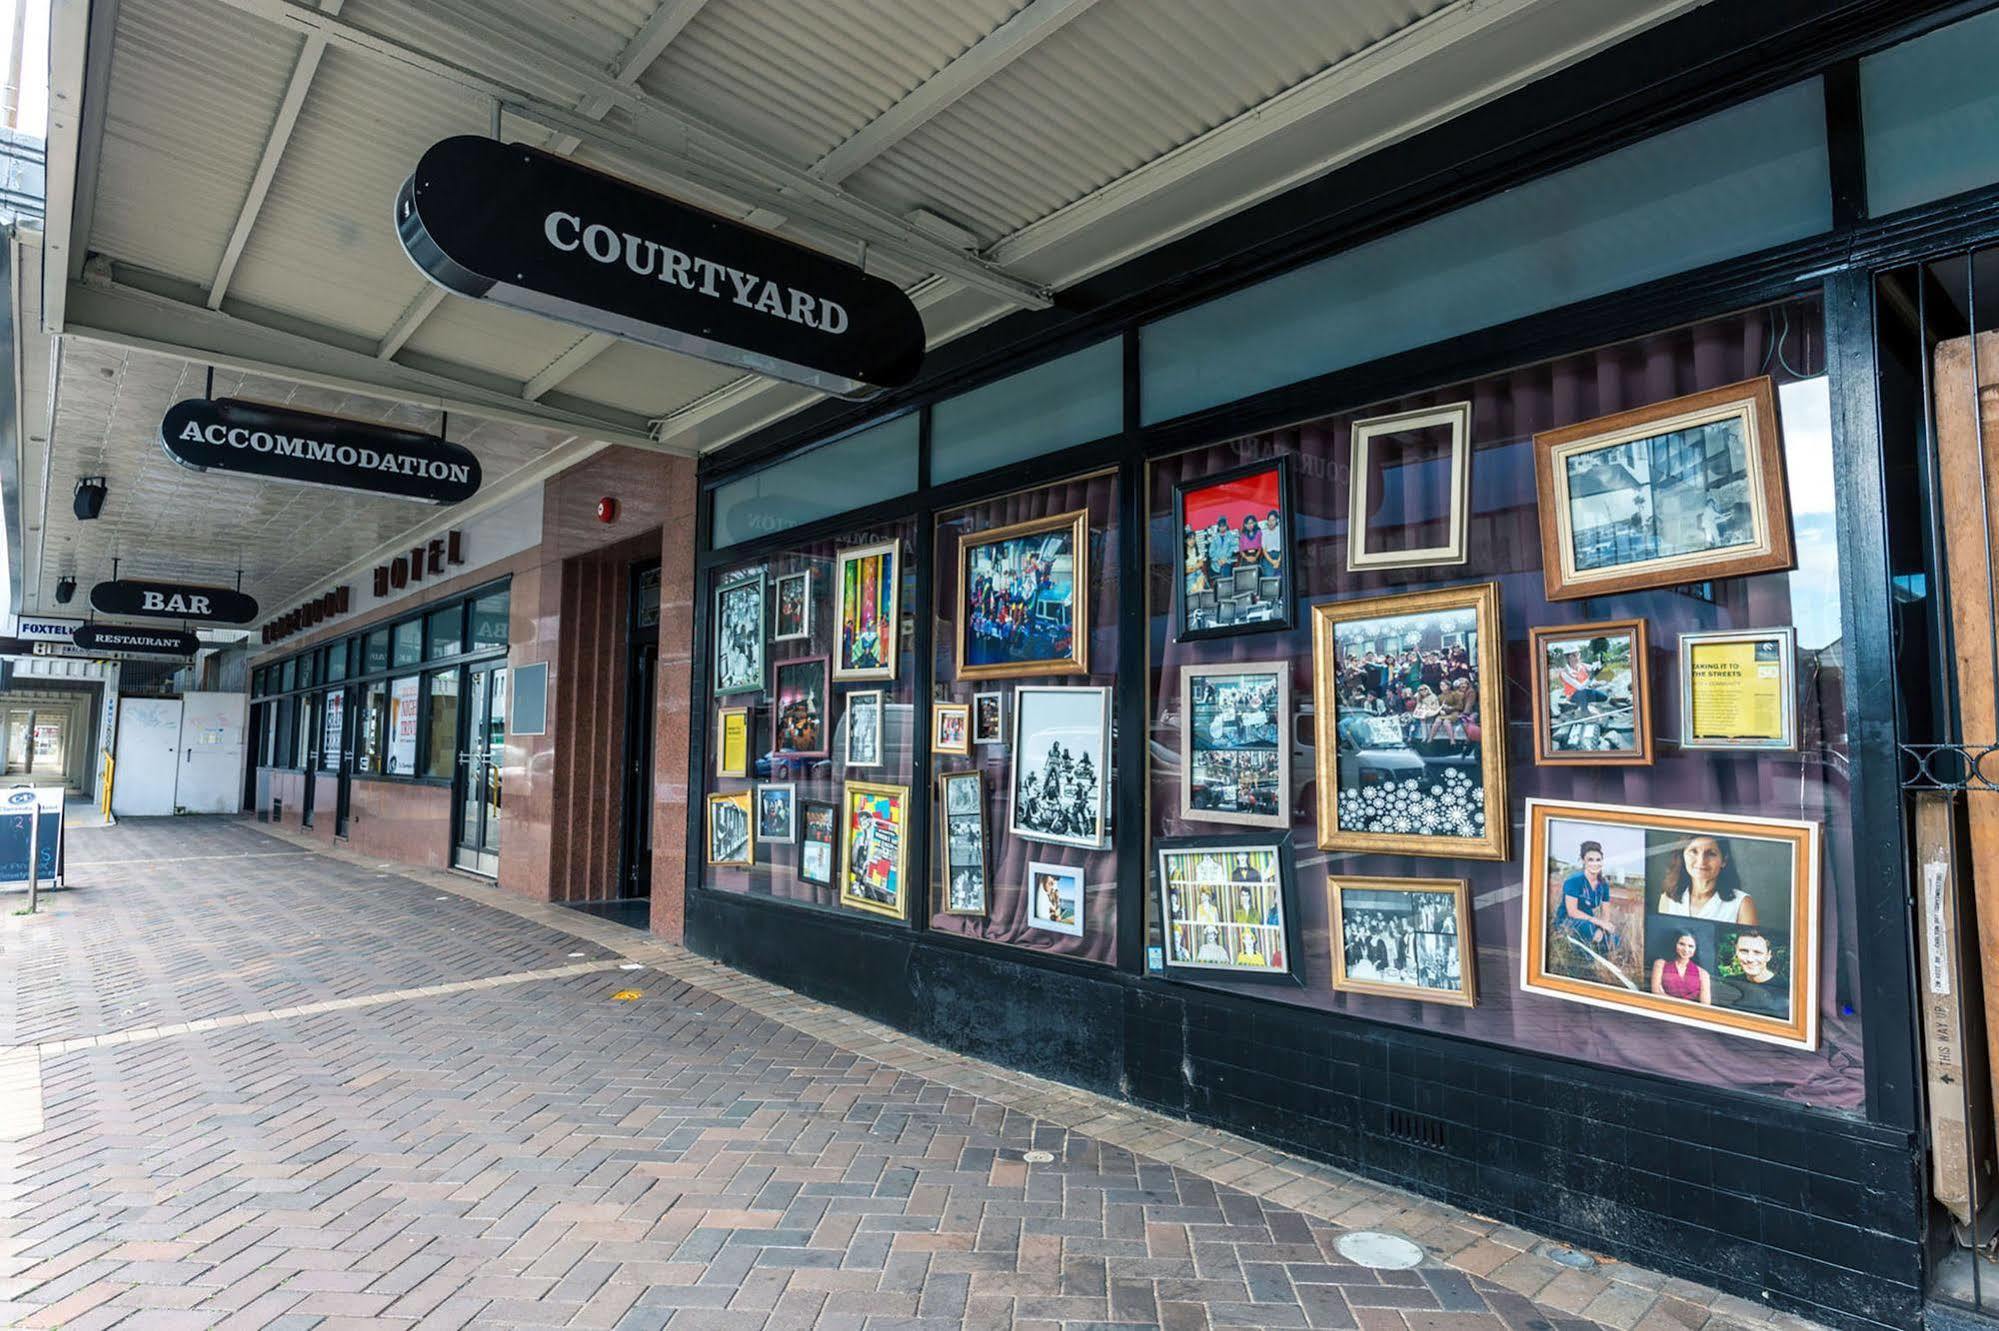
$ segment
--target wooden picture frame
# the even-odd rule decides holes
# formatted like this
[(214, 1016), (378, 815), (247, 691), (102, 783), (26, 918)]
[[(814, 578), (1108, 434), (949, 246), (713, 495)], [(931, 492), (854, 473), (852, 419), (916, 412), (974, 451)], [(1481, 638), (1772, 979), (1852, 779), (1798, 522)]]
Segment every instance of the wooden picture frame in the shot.
[(1525, 805), (1520, 982), (1523, 991), (1805, 1050), (1816, 1049), (1819, 1035), (1820, 961), (1820, 825), (1816, 822), (1675, 810), (1530, 799)]
[[(754, 818), (755, 840), (760, 844), (795, 844), (798, 838), (798, 817), (796, 784), (791, 782), (777, 783), (759, 783), (754, 790)], [(766, 797), (777, 797), (786, 809), (784, 828), (777, 830), (770, 829), (768, 821), (773, 808)]]
[[(1647, 623), (1642, 618), (1535, 627), (1528, 632), (1533, 702), (1534, 760), (1537, 765), (1650, 766), (1655, 758)], [(1574, 702), (1577, 695), (1605, 690), (1591, 688), (1605, 671), (1600, 663), (1593, 668), (1583, 652), (1597, 639), (1627, 638), (1628, 700), (1621, 708), (1616, 694)], [(1589, 683), (1570, 691), (1556, 663), (1574, 648)], [(1566, 735), (1557, 732), (1558, 711), (1554, 696), (1557, 687), (1565, 689), (1569, 711), (1559, 718)], [(1631, 745), (1603, 747), (1602, 740), (1629, 730)], [(1606, 681), (1614, 690), (1615, 678)]]
[[(1088, 674), (1089, 622), (1089, 511), (1081, 509), (957, 536), (956, 678), (967, 680)], [(1070, 558), (1066, 598), (1048, 598), (1044, 594), (1062, 579), (1058, 571), (1034, 595), (1033, 604), (1021, 603), (1017, 625), (1026, 631), (1045, 627), (1055, 649), (1060, 649), (1064, 627), (1043, 608), (1058, 605), (1066, 614), (1067, 649), (1003, 660), (974, 662), (972, 657), (998, 651), (984, 629), (985, 617), (972, 598), (974, 557), (979, 550), (995, 546), (1023, 545), (1036, 537), (1051, 537), (1060, 534), (1068, 536)], [(1042, 634), (1027, 631), (1030, 652)], [(1059, 570), (1060, 554), (1051, 563)]]
[[(772, 664), (772, 756), (776, 758), (822, 758), (830, 755), (829, 713), (832, 702), (827, 656), (789, 658)], [(793, 709), (803, 706), (805, 710), (793, 716)]]
[[(1097, 850), (1109, 846), (1108, 780), (1112, 757), (1109, 746), (1110, 690), (1102, 686), (1021, 686), (1015, 690), (1008, 833), (1025, 840)], [(1060, 798), (1051, 802), (1046, 793), (1051, 773), (1063, 789)], [(1053, 750), (1068, 735), (1059, 772), (1050, 773), (1057, 759)]]
[(970, 750), (971, 706), (965, 703), (933, 702), (931, 722), (931, 749), (935, 753), (968, 757)]
[[(754, 817), (750, 790), (710, 794), (706, 797), (705, 836), (706, 864), (712, 868), (730, 867), (749, 868), (754, 865)], [(726, 808), (735, 809), (741, 818), (741, 843), (739, 853), (735, 841), (735, 830), (721, 811)]]
[[(1507, 858), (1508, 813), (1501, 614), (1498, 583), (1319, 604), (1312, 607), (1318, 840), (1321, 849), (1495, 860)], [(1390, 671), (1413, 655), (1421, 667), (1432, 652), (1439, 657), (1441, 685), (1454, 670), (1472, 669), (1469, 689), (1431, 689), (1439, 707), (1434, 717), (1422, 711), (1420, 693), (1390, 683)], [(1339, 682), (1351, 677), (1363, 694), (1350, 705)], [(1444, 706), (1451, 692), (1460, 694), (1456, 718)], [(1343, 631), (1349, 639), (1350, 662), (1338, 646)]]
[[(1769, 752), (1789, 752), (1798, 748), (1798, 703), (1795, 628), (1787, 627), (1680, 634), (1678, 641), (1678, 670), (1682, 749)], [(1778, 709), (1774, 719), (1768, 714), (1771, 707)]]
[[(747, 779), (749, 775), (751, 738), (751, 709), (746, 706), (720, 707), (717, 712), (716, 751), (716, 775), (718, 779)], [(735, 762), (731, 762), (732, 743), (735, 747)]]
[[(1299, 961), (1300, 924), (1291, 837), (1286, 833), (1175, 837), (1156, 840), (1154, 899), (1162, 929), (1162, 967), (1169, 978), (1198, 980), (1222, 978), (1294, 985), (1304, 984)], [(1245, 892), (1253, 894), (1246, 910), (1242, 898)]]
[[(842, 766), (863, 769), (878, 769), (884, 765), (886, 709), (885, 692), (879, 689), (849, 690), (844, 696), (843, 711), (840, 732)], [(857, 704), (872, 715), (873, 750), (871, 758), (865, 749), (857, 756), (855, 741), (856, 735), (855, 712)]]
[[(1357, 420), (1349, 428), (1349, 511), (1346, 567), (1348, 571), (1456, 566), (1466, 563), (1469, 519), (1471, 447), (1470, 438), (1471, 402), (1464, 401)], [(1450, 454), (1448, 536), (1443, 546), (1375, 551), (1367, 550), (1370, 451), (1375, 440), (1401, 431), (1449, 428)]]
[[(812, 634), (812, 593), (813, 573), (810, 568), (776, 576), (772, 597), (773, 619), (771, 643), (810, 639)], [(799, 608), (795, 620), (788, 624), (786, 611), (787, 589), (795, 586), (800, 588), (796, 596), (796, 603)]]
[[(1466, 879), (1385, 878), (1334, 874), (1327, 875), (1327, 896), (1333, 989), (1339, 991), (1466, 1007), (1477, 1003), (1477, 952), (1472, 940), (1472, 912)], [(1414, 901), (1398, 904), (1393, 898), (1420, 895), (1449, 898), (1451, 910), (1447, 917), (1423, 908), (1442, 903)], [(1389, 928), (1370, 939), (1363, 911), (1390, 917)], [(1422, 969), (1435, 966), (1443, 983), (1425, 983)], [(1459, 967), (1457, 990), (1448, 986), (1448, 971), (1453, 962)], [(1413, 967), (1417, 974), (1413, 980), (1384, 978), (1408, 972)], [(1361, 974), (1363, 965), (1373, 974)]]
[[(1288, 629), (1295, 627), (1295, 529), (1289, 453), (1175, 484), (1173, 505), (1174, 525), (1178, 530), (1177, 589), (1173, 597), (1175, 641), (1185, 642)], [(1266, 525), (1273, 494), (1277, 519), (1274, 529), (1260, 524), (1258, 538), (1263, 554), (1259, 568), (1246, 568), (1238, 548), (1226, 569), (1227, 588), (1204, 536), (1215, 521), (1240, 534), (1242, 520), (1260, 508)], [(1277, 555), (1268, 554), (1271, 531), (1277, 536)]]
[(1546, 598), (1555, 601), (1791, 569), (1795, 560), (1774, 385), (1767, 375), (1534, 435)]
[[(941, 773), (936, 777), (939, 861), (942, 868), (942, 883), (937, 901), (942, 914), (983, 917), (989, 914), (991, 891), (990, 839), (987, 821), (987, 791), (985, 774), (978, 770)], [(952, 840), (953, 830), (963, 830), (970, 820), (977, 821), (977, 860), (960, 855), (960, 846)], [(972, 881), (958, 879), (960, 870), (976, 869), (976, 898), (972, 894)]]
[(835, 560), (836, 613), (833, 681), (893, 681), (896, 677), (901, 626), (900, 617), (901, 541), (894, 540), (836, 550)]
[[(1188, 665), (1180, 670), (1181, 729), (1179, 746), (1181, 817), (1186, 820), (1283, 829), (1291, 825), (1291, 665), (1286, 661)], [(1217, 746), (1217, 728), (1231, 713), (1222, 710), (1205, 718), (1197, 713), (1204, 688), (1210, 692), (1209, 706), (1227, 706), (1212, 701), (1213, 694), (1235, 688), (1256, 688), (1252, 683), (1232, 684), (1224, 681), (1265, 681), (1269, 691), (1269, 739), (1262, 739), (1260, 724), (1254, 741), (1244, 738), (1247, 722), (1239, 720), (1234, 728), (1239, 744)], [(1250, 808), (1227, 808), (1221, 793), (1233, 793), (1241, 804), (1242, 772), (1237, 772), (1234, 792), (1227, 792), (1230, 758), (1246, 768), (1255, 782)], [(1202, 758), (1212, 758), (1218, 780), (1209, 782)], [(1273, 796), (1267, 809), (1263, 807), (1262, 791), (1267, 787)]]
[(1005, 694), (999, 691), (975, 692), (972, 703), (972, 743), (977, 746), (1004, 746), (1006, 742), (1005, 721)]
[(717, 698), (764, 692), (768, 665), (765, 637), (766, 609), (766, 578), (761, 567), (754, 572), (738, 575), (720, 583), (715, 590), (712, 694)]
[(803, 799), (798, 802), (798, 824), (800, 831), (799, 878), (804, 881), (822, 886), (832, 886), (835, 880), (835, 863), (839, 842), (840, 805), (833, 801)]
[[(906, 786), (850, 781), (843, 785), (840, 809), (840, 857), (836, 868), (842, 905), (906, 921), (909, 917), (909, 886), (906, 873), (909, 790)], [(856, 853), (864, 854), (867, 878), (856, 872)]]

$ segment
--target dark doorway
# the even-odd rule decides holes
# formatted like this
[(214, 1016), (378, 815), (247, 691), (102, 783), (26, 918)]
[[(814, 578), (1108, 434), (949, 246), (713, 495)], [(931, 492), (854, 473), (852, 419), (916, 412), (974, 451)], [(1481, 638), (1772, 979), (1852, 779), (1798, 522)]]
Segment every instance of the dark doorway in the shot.
[(651, 882), (654, 746), (660, 607), (660, 563), (656, 560), (632, 564), (630, 575), (626, 724), (624, 742), (620, 895), (627, 899), (649, 897)]

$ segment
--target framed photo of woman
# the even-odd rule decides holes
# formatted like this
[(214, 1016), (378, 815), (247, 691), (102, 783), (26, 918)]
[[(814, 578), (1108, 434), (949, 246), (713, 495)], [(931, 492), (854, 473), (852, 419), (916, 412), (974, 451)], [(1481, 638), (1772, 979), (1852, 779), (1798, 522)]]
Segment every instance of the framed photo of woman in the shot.
[(1471, 914), (1467, 881), (1460, 879), (1414, 879), (1335, 876), (1328, 877), (1329, 930), (1333, 948), (1333, 989), (1462, 1006), (1477, 1004), (1476, 950), (1471, 941)]
[(1346, 569), (1448, 567), (1466, 563), (1470, 486), (1470, 402), (1459, 402), (1354, 421), (1350, 430), (1349, 518)]
[(1174, 510), (1180, 550), (1180, 571), (1175, 639), (1185, 641), (1291, 628), (1293, 624), (1292, 516), (1289, 455), (1282, 455), (1175, 485)]
[(1818, 1039), (1819, 826), (1817, 822), (1528, 799), (1521, 982), (1523, 990), (1797, 1048), (1814, 1049)]
[(1654, 756), (1646, 623), (1642, 618), (1534, 628), (1529, 633), (1533, 678), (1535, 758), (1536, 765), (1651, 765)]
[(1163, 956), (1166, 973), (1177, 978), (1227, 977), (1302, 983), (1297, 968), (1298, 919), (1289, 835), (1247, 834), (1161, 839), (1156, 843), (1158, 908), (1163, 932)]
[(1483, 859), (1505, 859), (1508, 825), (1500, 602), (1496, 582), (1449, 589), (1318, 604), (1312, 608), (1319, 844), (1322, 849)]
[(1552, 601), (1790, 569), (1795, 562), (1774, 383), (1766, 376), (1539, 433), (1534, 440), (1546, 597)]
[(765, 686), (765, 607), (766, 581), (762, 569), (735, 577), (717, 587), (715, 595), (715, 652), (712, 694), (719, 697), (762, 692)]
[(1290, 668), (1288, 663), (1242, 663), (1183, 667), (1181, 671), (1181, 816), (1190, 820), (1281, 828), (1290, 826)]
[(1075, 511), (962, 535), (958, 538), (957, 677), (965, 680), (1088, 673), (1088, 510)]
[(842, 549), (836, 552), (835, 577), (838, 599), (837, 640), (831, 678), (840, 681), (893, 680), (896, 676), (899, 633), (900, 541), (891, 541)]

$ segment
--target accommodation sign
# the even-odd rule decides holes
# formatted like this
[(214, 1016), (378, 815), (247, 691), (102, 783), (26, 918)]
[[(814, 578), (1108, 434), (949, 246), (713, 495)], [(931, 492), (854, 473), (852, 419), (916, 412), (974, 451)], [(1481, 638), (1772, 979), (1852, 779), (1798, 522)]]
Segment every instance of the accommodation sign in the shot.
[(133, 617), (212, 621), (238, 624), (249, 623), (258, 616), (258, 602), (246, 594), (227, 588), (124, 579), (95, 584), (91, 592), (91, 605), (100, 613)]
[(88, 623), (73, 631), (74, 647), (88, 653), (191, 657), (201, 644), (195, 634), (189, 631)]
[(901, 288), (850, 265), (530, 146), (457, 135), (431, 145), (399, 192), (396, 209), (400, 240), (419, 270), (448, 291), (851, 398), (863, 398), (913, 380), (926, 344), (921, 318)]
[(234, 399), (187, 398), (168, 409), (160, 428), (160, 443), (175, 461), (200, 472), (214, 471), (446, 505), (459, 502), (476, 495), (482, 480), (479, 461), (471, 452), (436, 435), (367, 422)]

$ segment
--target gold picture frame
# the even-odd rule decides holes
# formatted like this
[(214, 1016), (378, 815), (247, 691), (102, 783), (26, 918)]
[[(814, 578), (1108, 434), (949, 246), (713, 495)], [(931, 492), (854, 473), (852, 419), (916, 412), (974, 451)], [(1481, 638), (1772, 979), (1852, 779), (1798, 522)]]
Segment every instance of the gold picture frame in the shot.
[[(1468, 880), (1350, 876), (1334, 873), (1327, 876), (1327, 894), (1333, 989), (1341, 991), (1466, 1007), (1477, 1005), (1477, 953), (1473, 941)], [(1371, 941), (1363, 937), (1348, 939), (1348, 925), (1360, 923), (1359, 912), (1364, 909), (1407, 915), (1413, 926), (1406, 945), (1410, 954), (1400, 966), (1389, 954), (1387, 940), (1381, 940), (1382, 962), (1367, 957), (1366, 964), (1384, 975), (1416, 967), (1435, 963), (1448, 975), (1448, 960), (1458, 962), (1459, 988), (1386, 978), (1355, 977), (1359, 966), (1352, 955), (1357, 943), (1364, 951)], [(1441, 928), (1441, 917), (1422, 909), (1426, 902), (1394, 903), (1391, 897), (1416, 895), (1447, 896), (1452, 906), (1449, 930)], [(1373, 893), (1381, 901), (1347, 903), (1346, 893)], [(1396, 907), (1407, 904), (1406, 913)]]
[[(1535, 434), (1535, 460), (1546, 598), (1554, 601), (1790, 569), (1795, 561), (1774, 385), (1768, 375)], [(1741, 471), (1732, 472), (1734, 444), (1739, 444)], [(1656, 450), (1653, 442), (1677, 436), (1677, 441)], [(1717, 439), (1711, 428), (1732, 426)]]
[[(706, 862), (709, 867), (751, 868), (754, 864), (754, 847), (752, 797), (750, 790), (732, 793), (715, 793), (707, 796), (704, 822)], [(736, 830), (718, 819), (718, 813), (725, 808), (735, 809), (740, 815), (740, 853), (734, 853)]]
[[(987, 811), (987, 785), (984, 771), (974, 770), (939, 773), (935, 779), (938, 824), (937, 857), (942, 873), (937, 907), (943, 914), (984, 918), (989, 914), (991, 891), (991, 851)], [(977, 856), (960, 858), (960, 849), (952, 843), (953, 822), (964, 822), (977, 820)], [(960, 893), (959, 870), (976, 870), (977, 903)], [(972, 884), (969, 878), (963, 886), (968, 895)], [(967, 790), (976, 793), (966, 798), (959, 793)]]
[[(850, 781), (842, 787), (840, 807), (840, 860), (837, 866), (841, 905), (902, 920), (909, 919), (909, 888), (907, 866), (909, 791), (906, 786)], [(868, 837), (868, 844), (861, 848), (871, 880), (856, 874), (856, 841), (861, 834)]]
[[(1536, 765), (1651, 766), (1655, 758), (1647, 625), (1641, 618), (1531, 628), (1529, 634), (1533, 704), (1534, 750)], [(1552, 694), (1561, 675), (1551, 668), (1550, 654), (1566, 643), (1622, 636), (1629, 639), (1631, 749), (1567, 748), (1558, 746), (1555, 735), (1556, 717)], [(1582, 722), (1572, 717), (1562, 721), (1574, 736)], [(1589, 682), (1597, 682), (1593, 671)]]
[[(932, 704), (931, 747), (934, 753), (969, 757), (970, 749), (971, 706), (964, 703), (941, 702)], [(955, 735), (951, 723), (955, 718)]]
[(834, 655), (830, 677), (836, 682), (892, 681), (896, 678), (900, 633), (901, 541), (893, 540), (836, 550), (834, 578), (836, 603)]
[[(1089, 619), (1089, 510), (1081, 509), (1060, 514), (962, 534), (957, 539), (957, 571), (955, 657), (957, 679), (969, 680), (1074, 675), (1088, 675)], [(1067, 531), (1071, 558), (1067, 604), (1069, 649), (1066, 654), (973, 664), (968, 660), (972, 642), (971, 567), (974, 552), (984, 547)], [(1041, 614), (1039, 606), (1026, 608), (1029, 618)]]
[[(1317, 604), (1312, 609), (1318, 844), (1321, 849), (1495, 860), (1507, 858), (1508, 806), (1499, 584), (1490, 582), (1437, 590)], [(1440, 688), (1430, 689), (1438, 710), (1428, 713), (1417, 690), (1406, 700), (1391, 681), (1390, 668), (1412, 654), (1419, 667), (1438, 657)], [(1344, 676), (1361, 694), (1350, 706), (1340, 684)], [(1450, 693), (1460, 694), (1455, 715), (1447, 705)], [(1339, 648), (1343, 629), (1348, 630), (1347, 656)], [(1470, 696), (1454, 686), (1460, 678), (1470, 685)]]

